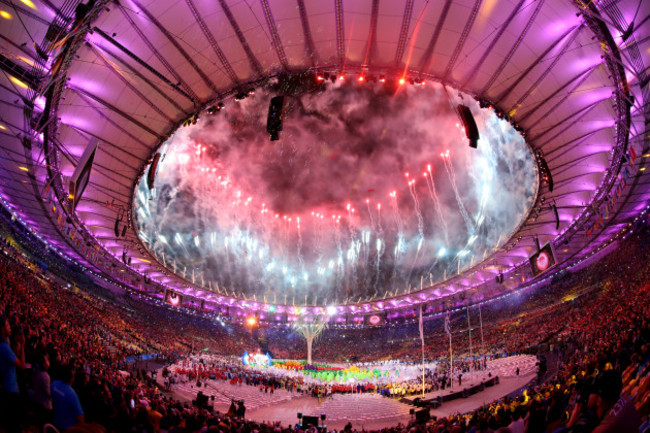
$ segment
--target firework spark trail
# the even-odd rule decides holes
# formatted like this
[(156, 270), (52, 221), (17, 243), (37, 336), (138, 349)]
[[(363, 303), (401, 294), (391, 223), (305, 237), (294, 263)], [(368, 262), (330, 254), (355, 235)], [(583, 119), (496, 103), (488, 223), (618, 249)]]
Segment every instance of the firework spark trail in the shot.
[(356, 256), (352, 261), (351, 265), (350, 265), (352, 269), (352, 277), (351, 275), (353, 287), (357, 287), (358, 283), (358, 279), (359, 279), (357, 266), (356, 261)]
[(421, 211), (420, 204), (415, 186), (416, 182), (414, 179), (408, 182), (409, 190), (414, 202), (415, 208), (416, 213), (418, 221), (418, 228), (419, 238), (418, 245), (415, 257), (409, 271), (407, 279), (407, 284), (410, 282), (412, 273), (415, 266), (417, 265), (422, 247), (424, 238), (424, 226), (423, 219)]
[[(367, 262), (370, 254), (370, 249), (369, 245), (370, 239), (370, 231), (363, 231), (362, 238), (364, 246), (364, 250), (365, 262)], [(366, 199), (367, 210), (368, 212), (370, 224), (369, 225), (369, 230), (372, 230), (374, 227), (374, 219), (373, 217), (369, 199)]]
[(448, 226), (443, 214), (442, 209), (432, 173), (431, 168), (431, 164), (427, 165), (427, 170), (424, 174), (429, 192), (433, 202), (436, 213), (442, 229), (446, 244), (449, 244)]
[[(369, 286), (372, 282), (372, 276), (370, 271), (371, 255), (370, 249), (371, 235), (371, 230), (364, 230), (362, 233), (362, 238), (359, 247), (363, 246), (363, 258), (361, 262), (360, 271), (363, 275), (363, 285)], [(367, 279), (370, 278), (370, 280)]]
[(355, 231), (354, 231), (352, 214), (355, 210), (352, 208), (350, 203), (348, 203), (346, 207), (348, 214), (348, 226), (350, 238), (350, 242), (354, 242), (355, 238)]
[(339, 233), (340, 221), (336, 217), (332, 216), (334, 227), (335, 240), (337, 248), (338, 255), (341, 256), (342, 254), (342, 248), (340, 232)]
[(334, 227), (335, 240), (338, 254), (336, 266), (335, 279), (336, 277), (336, 287), (341, 287), (343, 279), (343, 273), (341, 270), (341, 262), (343, 255), (341, 239), (340, 230), (340, 217), (332, 216)]
[(300, 222), (300, 217), (297, 217), (297, 223), (298, 241), (297, 250), (298, 260), (302, 271), (303, 270), (304, 272), (304, 262), (302, 254), (302, 248), (303, 244), (301, 227)]
[(384, 231), (383, 230), (381, 215), (381, 207), (382, 207), (381, 203), (377, 203), (377, 220), (378, 236), (379, 238), (383, 238)]
[(418, 221), (418, 231), (420, 238), (424, 238), (424, 224), (419, 200), (415, 186), (416, 182), (414, 179), (408, 182), (409, 187), (409, 191), (413, 199), (416, 213)]
[[(246, 209), (245, 215), (247, 216), (242, 223), (245, 235), (242, 241), (245, 248), (247, 261), (251, 261), (253, 258), (253, 252), (254, 246), (252, 242), (250, 237), (252, 230), (252, 222), (253, 218), (250, 214), (250, 204), (253, 197), (249, 197), (243, 202)], [(246, 277), (251, 277), (248, 273)]]
[(451, 160), (449, 151), (447, 150), (446, 152), (441, 154), (444, 164), (446, 170), (461, 214), (464, 220), (467, 227), (469, 233), (472, 234), (474, 233), (474, 228), (471, 220), (468, 214), (460, 196), (456, 183), (455, 178), (455, 172)]
[[(266, 251), (270, 258), (272, 254), (270, 246), (272, 244), (271, 240), (275, 225), (273, 219), (270, 220), (270, 223), (264, 223), (273, 217), (269, 216), (269, 210), (266, 206), (266, 203), (262, 203), (257, 217), (260, 222), (258, 225), (261, 229), (260, 233), (261, 241), (260, 249), (261, 253), (259, 253), (260, 269), (264, 269), (264, 252)], [(260, 277), (263, 281), (264, 277), (263, 272), (260, 272)]]
[(233, 260), (231, 260), (230, 253), (229, 245), (228, 241), (228, 237), (226, 237), (225, 240), (225, 249), (226, 257), (227, 269), (228, 281), (232, 286), (233, 276)]
[(403, 228), (404, 224), (400, 214), (396, 196), (396, 191), (392, 191), (389, 195), (391, 199), (391, 205), (396, 226), (397, 226), (398, 233), (400, 236), (403, 232)]
[(427, 273), (429, 273), (430, 280), (430, 284), (433, 285), (434, 284), (433, 281), (432, 273), (436, 265), (440, 262), (440, 258), (436, 256), (431, 265), (427, 271)]
[(370, 200), (368, 199), (366, 199), (367, 210), (368, 212), (370, 223), (370, 227), (373, 227), (374, 225), (374, 221), (370, 205)]
[[(350, 248), (353, 249), (356, 242), (355, 231), (353, 224), (353, 220), (352, 215), (355, 211), (349, 202), (346, 207), (348, 214), (348, 226), (350, 238)], [(353, 257), (350, 266), (352, 269), (352, 275), (351, 275), (353, 287), (357, 286), (358, 279), (356, 262), (356, 258)]]
[(317, 257), (316, 262), (319, 266), (324, 255), (323, 254), (322, 242), (323, 238), (323, 219), (324, 217), (320, 214), (315, 214), (312, 212), (316, 219), (316, 241), (314, 246), (314, 250)]
[(403, 232), (403, 228), (404, 224), (400, 214), (396, 196), (396, 191), (392, 191), (389, 195), (391, 203), (391, 207), (393, 212), (393, 216), (397, 230), (397, 236), (398, 240), (394, 251), (394, 255), (395, 259), (393, 269), (391, 280), (393, 281), (393, 287), (395, 283), (395, 277), (397, 269), (397, 265), (400, 259), (404, 240)]
[(385, 249), (384, 244), (381, 238), (377, 238), (376, 241), (377, 256), (376, 260), (375, 273), (376, 277), (374, 287), (376, 291), (378, 288), (379, 281), (380, 277), (380, 264), (381, 258)]
[[(274, 261), (271, 262), (271, 269), (284, 269), (289, 259), (288, 241), (289, 239), (287, 225), (287, 219), (284, 215), (281, 219), (278, 214), (276, 214), (275, 221), (276, 231), (276, 235), (280, 241), (277, 245), (273, 245), (277, 248)], [(286, 273), (283, 271), (280, 282), (285, 288), (289, 287), (286, 282)]]
[(385, 250), (385, 244), (383, 240), (384, 234), (383, 225), (382, 227), (381, 210), (382, 206), (381, 203), (377, 203), (377, 231), (378, 229), (377, 238), (377, 257), (375, 269), (376, 277), (374, 288), (376, 293), (378, 290), (378, 286), (380, 278), (380, 271), (381, 259)]

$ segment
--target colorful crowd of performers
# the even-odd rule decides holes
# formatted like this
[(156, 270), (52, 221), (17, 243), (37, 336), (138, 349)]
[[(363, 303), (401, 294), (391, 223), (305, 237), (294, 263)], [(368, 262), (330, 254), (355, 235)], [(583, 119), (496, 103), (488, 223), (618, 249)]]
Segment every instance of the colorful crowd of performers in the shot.
[[(299, 393), (309, 394), (315, 397), (324, 397), (337, 393), (378, 393), (386, 397), (401, 397), (422, 394), (423, 388), (421, 366), (410, 363), (365, 363), (360, 367), (356, 365), (328, 365), (324, 364), (310, 365), (300, 361), (271, 361), (270, 356), (257, 353), (251, 356), (246, 353), (242, 360), (232, 357), (204, 354), (185, 358), (163, 371), (166, 386), (170, 386), (176, 383), (204, 382), (210, 380), (227, 382), (231, 384), (258, 387), (260, 392), (271, 393), (278, 389)], [(425, 364), (424, 394), (452, 387), (452, 381), (447, 362)], [(486, 364), (469, 359), (459, 359), (454, 362), (457, 382), (462, 385), (462, 375), (469, 372), (472, 367), (483, 368)], [(253, 361), (256, 357), (260, 362)]]

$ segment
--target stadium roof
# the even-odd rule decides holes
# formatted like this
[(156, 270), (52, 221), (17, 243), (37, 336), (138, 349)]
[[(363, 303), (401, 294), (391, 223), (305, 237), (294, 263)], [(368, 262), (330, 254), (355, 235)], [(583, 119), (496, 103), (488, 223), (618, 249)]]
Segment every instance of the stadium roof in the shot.
[[(221, 101), (230, 102), (234, 95), (279, 74), (309, 71), (352, 74), (368, 73), (435, 81), (460, 90), (495, 109), (524, 132), (532, 149), (545, 159), (554, 185), (542, 181), (529, 215), (507, 242), (484, 260), (446, 281), (390, 299), (357, 300), (346, 308), (376, 309), (428, 302), (466, 291), (478, 299), (514, 288), (532, 280), (528, 258), (540, 244), (553, 243), (560, 266), (578, 262), (610, 242), (647, 208), (650, 191), (646, 172), (650, 114), (647, 71), (650, 55), (649, 5), (642, 0), (571, 2), (560, 0), (475, 0), (333, 1), (275, 0), (96, 1), (86, 4), (76, 1), (4, 0), (0, 3), (2, 72), (0, 79), (1, 193), (7, 207), (48, 242), (82, 265), (136, 287), (156, 287), (155, 282), (209, 302), (250, 306), (250, 300), (233, 298), (231, 293), (199, 287), (168, 270), (142, 244), (132, 220), (136, 186), (159, 146), (183, 123)], [(74, 213), (69, 211), (69, 181), (90, 139), (99, 142), (88, 186)], [(504, 274), (504, 284), (494, 282), (498, 274)]]

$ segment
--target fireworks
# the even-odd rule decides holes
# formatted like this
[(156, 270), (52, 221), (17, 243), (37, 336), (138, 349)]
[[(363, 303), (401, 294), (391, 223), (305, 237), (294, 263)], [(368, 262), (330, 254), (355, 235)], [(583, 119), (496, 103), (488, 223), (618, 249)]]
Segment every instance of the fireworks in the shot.
[(301, 96), (301, 101), (288, 102), (283, 137), (270, 145), (263, 126), (270, 93), (263, 89), (230, 109), (177, 132), (161, 150), (166, 158), (159, 164), (154, 195), (141, 183), (135, 196), (135, 214), (141, 238), (152, 253), (198, 284), (210, 283), (214, 290), (233, 292), (245, 297), (279, 294), (309, 302), (366, 298), (408, 291), (409, 286), (420, 287), (425, 279), (432, 283), (479, 260), (486, 249), (495, 248), (520, 221), (531, 204), (537, 183), (532, 159), (522, 138), (491, 112), (476, 109), (483, 144), (476, 150), (467, 148), (455, 132), (456, 114), (442, 103), (446, 97), (439, 88), (406, 86), (396, 95), (385, 95), (367, 85), (337, 81), (328, 92)]

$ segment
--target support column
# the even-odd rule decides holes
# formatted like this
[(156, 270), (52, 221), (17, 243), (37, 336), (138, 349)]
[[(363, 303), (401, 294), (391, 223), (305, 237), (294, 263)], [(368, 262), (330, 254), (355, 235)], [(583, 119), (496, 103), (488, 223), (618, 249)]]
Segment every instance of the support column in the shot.
[(312, 366), (312, 348), (314, 339), (314, 335), (309, 335), (311, 336), (306, 337), (307, 347), (307, 363)]
[(301, 333), (301, 335), (305, 338), (307, 345), (307, 360), (308, 364), (312, 364), (312, 350), (314, 341), (318, 338), (327, 323), (325, 320), (319, 320), (315, 319), (314, 322), (294, 322), (294, 328)]

